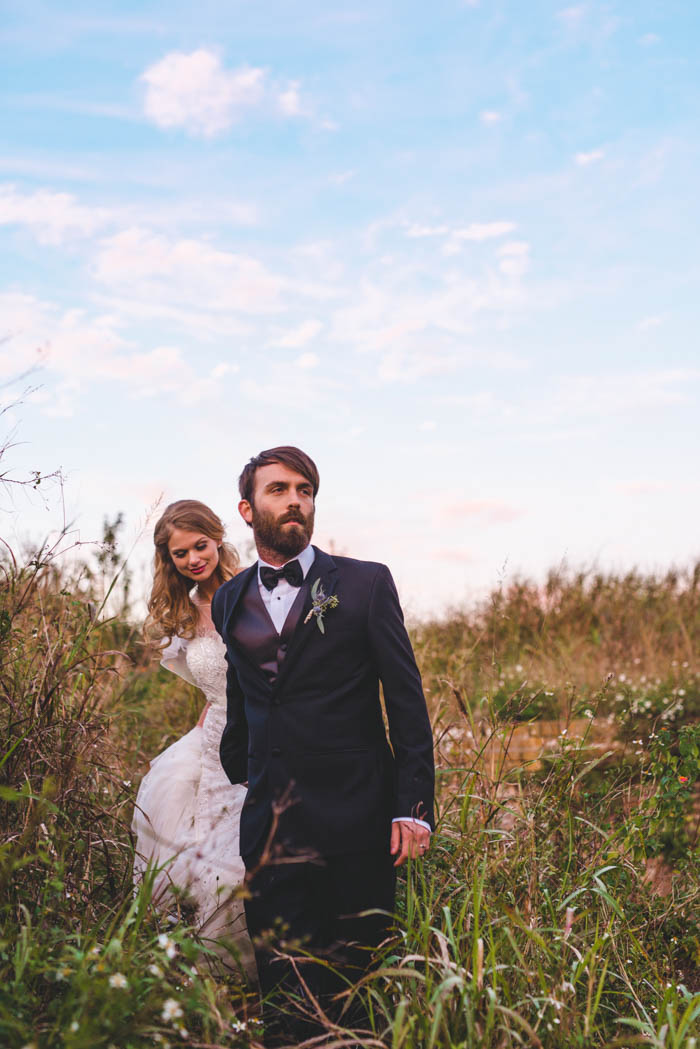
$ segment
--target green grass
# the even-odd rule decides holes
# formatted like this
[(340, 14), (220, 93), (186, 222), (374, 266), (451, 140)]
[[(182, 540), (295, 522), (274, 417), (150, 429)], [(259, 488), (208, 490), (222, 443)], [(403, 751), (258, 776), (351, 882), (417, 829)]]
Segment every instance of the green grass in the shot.
[[(436, 735), (439, 824), (428, 859), (401, 876), (395, 934), (377, 971), (351, 992), (369, 996), (375, 1031), (353, 1038), (340, 1029), (328, 1031), (331, 1044), (380, 1045), (395, 1049), (656, 1046), (690, 1049), (700, 1037), (700, 958), (697, 782), (700, 774), (700, 691), (695, 657), (700, 639), (700, 568), (661, 577), (553, 574), (541, 589), (523, 581), (498, 591), (480, 609), (456, 611), (441, 621), (413, 624), (416, 653), (424, 678)], [(3, 749), (0, 753), (0, 1047), (139, 1049), (160, 1044), (233, 1047), (259, 1043), (256, 995), (234, 974), (224, 974), (187, 924), (187, 900), (181, 901), (180, 921), (170, 925), (151, 908), (148, 885), (133, 892), (130, 823), (136, 787), (150, 757), (190, 728), (202, 707), (197, 692), (157, 667), (122, 601), (118, 617), (105, 617), (100, 577), (86, 568), (62, 571), (41, 555), (26, 565), (5, 560), (0, 588), (0, 628)], [(534, 718), (551, 738), (544, 754), (513, 761), (515, 741)], [(579, 740), (573, 730), (580, 723), (589, 727)]]

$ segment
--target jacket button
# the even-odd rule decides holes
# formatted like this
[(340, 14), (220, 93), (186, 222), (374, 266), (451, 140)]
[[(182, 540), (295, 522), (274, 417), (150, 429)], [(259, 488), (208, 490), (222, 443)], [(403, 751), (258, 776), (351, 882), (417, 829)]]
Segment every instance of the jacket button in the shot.
[(277, 747), (273, 747), (270, 752), (272, 757), (277, 757), (281, 755), (281, 749)]

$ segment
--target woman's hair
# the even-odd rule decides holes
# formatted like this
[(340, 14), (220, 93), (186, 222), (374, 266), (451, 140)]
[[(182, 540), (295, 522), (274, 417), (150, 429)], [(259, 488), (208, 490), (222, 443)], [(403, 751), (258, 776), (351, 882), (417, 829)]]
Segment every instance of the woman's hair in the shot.
[(220, 585), (235, 575), (239, 567), (239, 557), (234, 547), (223, 542), (224, 528), (220, 519), (207, 505), (195, 500), (180, 500), (168, 505), (154, 528), (154, 542), (155, 546), (153, 586), (148, 603), (148, 614), (144, 628), (145, 637), (153, 641), (178, 637), (189, 639), (194, 638), (199, 619), (199, 611), (189, 594), (194, 583), (179, 572), (174, 564), (168, 548), (168, 543), (175, 528), (201, 533), (219, 544), (219, 561), (214, 574)]

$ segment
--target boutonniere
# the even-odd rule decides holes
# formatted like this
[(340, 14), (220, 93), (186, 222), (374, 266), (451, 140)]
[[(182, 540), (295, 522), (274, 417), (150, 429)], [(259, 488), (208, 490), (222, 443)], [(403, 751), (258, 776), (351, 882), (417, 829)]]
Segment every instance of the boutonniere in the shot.
[(325, 628), (323, 622), (323, 618), (326, 612), (335, 608), (339, 605), (339, 600), (336, 594), (326, 596), (320, 579), (317, 579), (311, 589), (312, 606), (304, 621), (304, 624), (308, 623), (311, 618), (315, 617), (319, 629), (321, 633), (325, 633)]

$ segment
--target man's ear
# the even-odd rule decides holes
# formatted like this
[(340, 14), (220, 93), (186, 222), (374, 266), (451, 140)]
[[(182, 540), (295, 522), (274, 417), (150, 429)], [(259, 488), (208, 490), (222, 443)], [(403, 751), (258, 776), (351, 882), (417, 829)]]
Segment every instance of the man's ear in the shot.
[(248, 525), (252, 527), (253, 515), (253, 509), (249, 501), (243, 498), (238, 505), (238, 509), (241, 516)]

